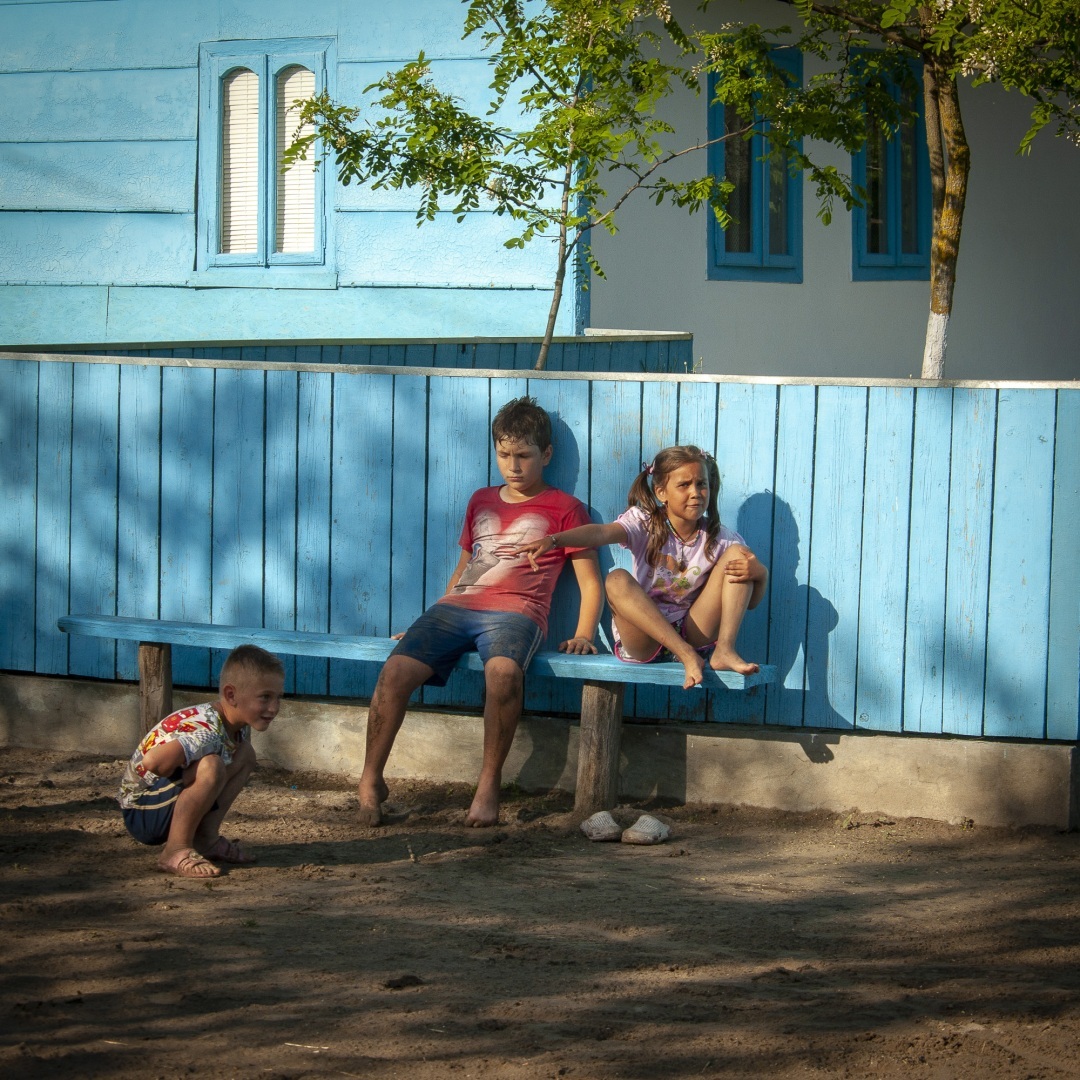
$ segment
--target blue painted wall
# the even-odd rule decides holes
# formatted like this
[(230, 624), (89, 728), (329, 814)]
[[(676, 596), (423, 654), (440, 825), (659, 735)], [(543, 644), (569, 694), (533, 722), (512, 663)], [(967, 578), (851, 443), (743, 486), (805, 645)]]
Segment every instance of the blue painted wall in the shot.
[[(772, 569), (769, 599), (749, 615), (740, 641), (745, 655), (779, 665), (783, 681), (764, 696), (629, 690), (630, 716), (763, 723), (786, 727), (1077, 740), (1080, 711), (1080, 389), (783, 383), (691, 376), (481, 373), (343, 365), (162, 358), (45, 360), (0, 355), (0, 454), (5, 512), (0, 522), (0, 670), (134, 679), (135, 646), (60, 635), (55, 620), (67, 612), (108, 613), (367, 634), (399, 631), (441, 592), (453, 566), (463, 507), (472, 489), (497, 479), (487, 431), (492, 413), (509, 397), (532, 392), (555, 417), (556, 453), (548, 479), (582, 498), (599, 520), (616, 516), (640, 461), (669, 443), (694, 441), (714, 452), (725, 476), (720, 509)], [(369, 695), (377, 671), (367, 665), (290, 659), (290, 692), (352, 696)], [(199, 650), (177, 650), (177, 682), (208, 686), (221, 659)], [(574, 712), (575, 690), (538, 679), (529, 683), (529, 709)], [(429, 703), (476, 706), (476, 677), (459, 673), (446, 689), (424, 693)], [(571, 632), (575, 608), (571, 581), (556, 600), (553, 639)]]
[[(327, 262), (316, 274), (278, 266), (270, 271), (196, 270), (197, 207), (208, 195), (197, 178), (200, 127), (200, 45), (236, 39), (255, 41), (321, 38), (330, 41), (328, 87), (340, 100), (360, 104), (365, 86), (423, 49), (431, 59), (435, 78), (478, 109), (486, 105), (489, 70), (474, 41), (461, 42), (462, 6), (457, 0), (349, 0), (310, 0), (302, 5), (289, 0), (81, 0), (69, 3), (0, 1), (0, 345), (45, 345), (144, 342), (537, 335), (544, 329), (554, 270), (552, 245), (541, 239), (520, 252), (506, 250), (507, 222), (478, 211), (460, 226), (449, 213), (417, 230), (411, 196), (340, 187), (328, 176)], [(575, 331), (575, 294), (568, 289), (557, 332)]]

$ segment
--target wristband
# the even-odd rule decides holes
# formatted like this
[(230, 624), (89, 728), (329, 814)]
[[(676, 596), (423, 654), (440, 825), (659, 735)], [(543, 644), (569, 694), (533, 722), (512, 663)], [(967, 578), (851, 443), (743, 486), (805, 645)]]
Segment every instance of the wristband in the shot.
[(556, 540), (556, 534), (549, 534), (548, 537), (552, 542), (552, 550), (563, 547)]

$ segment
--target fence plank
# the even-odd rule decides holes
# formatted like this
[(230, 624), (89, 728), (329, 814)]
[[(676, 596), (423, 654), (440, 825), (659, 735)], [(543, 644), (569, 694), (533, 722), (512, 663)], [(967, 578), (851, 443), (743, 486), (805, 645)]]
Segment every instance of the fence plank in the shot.
[[(27, 424), (27, 435), (37, 434), (36, 521), (36, 564), (34, 573), (22, 575), (34, 598), (33, 615), (21, 628), (10, 622), (6, 625), (13, 635), (32, 634), (30, 656), (32, 669), (44, 673), (68, 673), (70, 663), (69, 646), (54, 631), (57, 619), (71, 610), (71, 534), (72, 425), (75, 364), (41, 365), (35, 389), (42, 406), (37, 424)], [(18, 457), (9, 456), (6, 446), (3, 457), (5, 473), (9, 462), (18, 470)], [(33, 497), (34, 485), (29, 475), (28, 490)], [(5, 516), (10, 505), (5, 498)]]
[[(386, 555), (391, 543), (390, 497), (392, 489), (393, 449), (393, 382), (373, 374), (344, 374), (335, 378), (333, 426), (333, 482), (331, 488), (332, 526), (330, 612), (330, 632), (352, 634), (387, 634), (390, 615), (390, 573)], [(370, 696), (378, 674), (371, 665), (333, 660), (330, 665), (330, 693), (339, 696)], [(415, 466), (422, 476), (422, 462)]]
[(1002, 390), (999, 395), (994, 477), (993, 515), (986, 639), (986, 683), (983, 731), (987, 735), (1043, 739), (1046, 716), (1047, 629), (1049, 624), (1049, 592), (1053, 502), (1055, 402), (1052, 395), (1032, 390)]
[[(766, 697), (766, 723), (795, 727), (803, 725), (807, 692), (824, 695), (826, 689), (818, 684), (808, 688), (806, 662), (810, 587), (808, 582), (813, 481), (813, 454), (818, 392), (814, 386), (785, 386), (780, 389), (777, 431), (775, 500), (773, 510), (773, 545), (768, 602), (769, 628), (769, 662), (777, 665), (779, 684), (769, 688)], [(827, 634), (832, 629), (819, 621), (815, 626)]]
[(854, 727), (858, 636), (859, 585), (857, 570), (862, 556), (861, 532), (864, 489), (867, 391), (863, 388), (826, 386), (819, 390), (815, 451), (812, 530), (810, 554), (807, 667), (808, 687), (821, 685), (825, 693), (808, 694), (804, 719), (807, 727)]
[(1080, 390), (1062, 390), (1057, 393), (1057, 410), (1049, 617), (1047, 676), (1047, 738), (1073, 741), (1080, 737), (1080, 575), (1076, 572), (1080, 564)]
[(904, 730), (939, 733), (943, 730), (943, 694), (945, 639), (944, 615), (946, 590), (947, 550), (944, 538), (948, 531), (950, 458), (953, 393), (949, 388), (925, 387), (916, 390), (914, 441), (912, 453), (912, 486), (909, 537), (904, 683)]
[[(296, 629), (326, 632), (330, 630), (330, 601), (331, 589), (330, 556), (332, 537), (331, 482), (333, 395), (338, 376), (320, 372), (298, 372), (297, 514), (296, 533), (297, 560)], [(296, 661), (296, 693), (325, 694), (329, 689), (329, 661), (314, 657), (299, 657)]]
[(996, 399), (995, 391), (957, 389), (954, 394), (950, 488), (949, 525), (946, 536), (948, 577), (945, 618), (946, 633), (943, 730), (951, 734), (982, 735), (984, 696), (987, 604), (988, 600)]
[(869, 391), (866, 459), (862, 527), (862, 550), (859, 601), (857, 675), (855, 713), (858, 728), (877, 731), (901, 731), (903, 718), (904, 622), (908, 585), (907, 578), (914, 407), (914, 391), (900, 388), (874, 388)]
[[(209, 622), (211, 617), (210, 556), (212, 541), (212, 470), (214, 369), (166, 367), (162, 372), (161, 552), (160, 617), (167, 620)], [(174, 684), (206, 687), (210, 685), (209, 650), (178, 646), (173, 652)]]
[[(155, 618), (159, 613), (161, 464), (161, 368), (123, 365), (120, 369), (120, 389), (119, 492), (120, 514), (118, 540), (117, 613), (125, 616)], [(117, 671), (120, 678), (135, 680), (139, 676), (137, 642), (120, 642), (117, 646)]]
[[(73, 569), (70, 590), (72, 609), (105, 614), (116, 613), (118, 409), (119, 369), (115, 365), (79, 364), (74, 365), (72, 427), (83, 434), (78, 453), (72, 455), (70, 555)], [(73, 674), (104, 678), (116, 678), (116, 643), (81, 639), (70, 644), (70, 669)]]

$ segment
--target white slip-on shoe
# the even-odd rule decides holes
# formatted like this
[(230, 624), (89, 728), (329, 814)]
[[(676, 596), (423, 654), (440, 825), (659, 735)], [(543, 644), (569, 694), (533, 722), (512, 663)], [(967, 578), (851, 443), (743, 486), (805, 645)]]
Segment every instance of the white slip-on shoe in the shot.
[(608, 811), (604, 810), (596, 813), (582, 822), (580, 828), (587, 838), (594, 842), (615, 841), (619, 840), (622, 833), (622, 828)]
[(632, 826), (624, 831), (621, 836), (621, 842), (640, 845), (651, 845), (661, 843), (670, 837), (670, 827), (651, 815), (642, 815)]

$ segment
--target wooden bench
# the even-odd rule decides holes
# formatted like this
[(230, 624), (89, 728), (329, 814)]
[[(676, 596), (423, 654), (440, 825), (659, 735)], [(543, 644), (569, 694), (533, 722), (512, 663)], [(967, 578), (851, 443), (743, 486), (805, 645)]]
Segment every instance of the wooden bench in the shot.
[[(242, 644), (254, 644), (278, 654), (321, 657), (383, 663), (397, 642), (389, 638), (152, 620), (118, 616), (70, 615), (58, 619), (59, 630), (73, 634), (139, 642), (140, 717), (145, 731), (172, 711), (172, 678), (171, 645), (231, 649)], [(624, 689), (627, 683), (681, 688), (684, 676), (681, 663), (627, 664), (608, 654), (582, 656), (542, 651), (534, 656), (529, 669), (529, 676), (584, 679), (581, 706), (575, 810), (583, 815), (615, 806), (618, 796), (618, 774)], [(760, 672), (750, 675), (706, 670), (703, 686), (739, 691), (776, 681), (776, 666), (762, 665)], [(483, 671), (478, 653), (466, 653), (456, 666), (461, 669)]]

